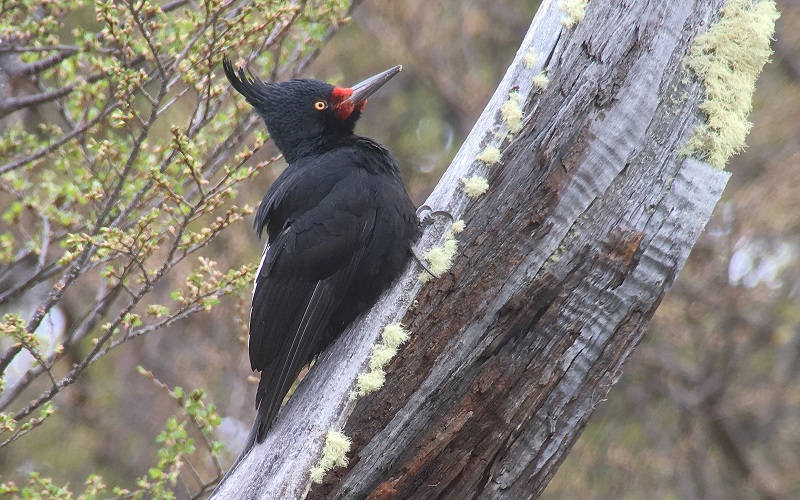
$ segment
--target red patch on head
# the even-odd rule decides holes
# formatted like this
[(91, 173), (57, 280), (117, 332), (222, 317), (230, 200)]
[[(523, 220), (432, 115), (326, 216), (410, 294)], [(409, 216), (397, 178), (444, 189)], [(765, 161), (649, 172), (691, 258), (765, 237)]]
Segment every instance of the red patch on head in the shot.
[[(352, 102), (346, 100), (352, 95), (353, 91), (351, 88), (335, 87), (334, 88), (331, 95), (331, 103), (332, 103), (336, 113), (340, 120), (344, 121), (348, 119), (356, 108), (356, 105)], [(359, 111), (363, 105), (359, 103)]]
[(352, 114), (356, 107), (352, 102), (347, 101), (336, 105), (334, 109), (339, 119), (343, 121), (347, 120)]
[(351, 88), (335, 87), (334, 88), (331, 95), (331, 100), (334, 105), (340, 103), (348, 98), (352, 95), (353, 91)]

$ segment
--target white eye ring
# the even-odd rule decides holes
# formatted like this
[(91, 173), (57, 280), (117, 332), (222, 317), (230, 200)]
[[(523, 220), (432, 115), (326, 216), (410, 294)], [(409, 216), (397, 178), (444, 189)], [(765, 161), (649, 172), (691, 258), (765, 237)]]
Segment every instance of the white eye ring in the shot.
[(325, 110), (328, 106), (328, 105), (325, 101), (321, 100), (317, 101), (316, 101), (314, 105), (315, 109), (319, 110), (320, 111)]

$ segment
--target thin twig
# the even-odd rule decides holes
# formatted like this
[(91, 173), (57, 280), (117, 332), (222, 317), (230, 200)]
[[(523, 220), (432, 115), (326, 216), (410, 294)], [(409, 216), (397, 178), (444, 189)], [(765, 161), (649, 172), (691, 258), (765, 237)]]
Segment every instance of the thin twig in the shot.
[(20, 158), (10, 163), (0, 166), (0, 176), (26, 165), (43, 157), (51, 153), (64, 144), (83, 134), (106, 118), (116, 108), (118, 104), (109, 102), (103, 110), (94, 118), (88, 122), (84, 123), (81, 127), (73, 130), (59, 138), (49, 145), (28, 156)]
[(40, 60), (30, 63), (22, 63), (12, 68), (7, 68), (11, 77), (27, 76), (31, 76), (42, 72), (59, 64), (68, 58), (76, 54), (81, 50), (77, 47), (61, 48), (58, 53)]

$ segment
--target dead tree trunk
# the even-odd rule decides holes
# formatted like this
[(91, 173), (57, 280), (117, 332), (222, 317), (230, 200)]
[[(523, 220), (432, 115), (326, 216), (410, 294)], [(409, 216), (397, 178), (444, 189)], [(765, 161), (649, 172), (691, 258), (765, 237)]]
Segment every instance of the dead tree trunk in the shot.
[[(674, 280), (720, 196), (729, 175), (678, 153), (700, 120), (701, 86), (682, 63), (693, 38), (717, 20), (722, 0), (628, 1), (589, 2), (585, 19), (568, 19), (554, 1), (544, 1), (511, 68), (461, 151), (427, 203), (435, 209), (446, 209), (466, 222), (453, 267), (440, 278), (423, 285), (417, 281), (418, 268), (415, 264), (377, 306), (326, 352), (286, 406), (266, 442), (256, 448), (220, 488), (219, 498), (300, 498), (308, 490), (310, 469), (318, 461), (327, 430), (340, 429), (353, 440), (347, 467), (333, 469), (308, 495), (312, 498), (531, 498), (539, 495), (584, 428), (592, 412), (618, 378), (623, 363), (639, 342), (649, 319)], [(358, 374), (368, 371), (369, 352), (385, 324), (402, 320), (412, 337), (387, 367), (383, 389), (353, 401), (349, 397)], [(461, 178), (479, 175), (489, 180), (488, 192), (472, 200), (465, 195)], [(420, 245), (423, 250), (440, 241), (448, 223), (439, 223), (428, 229)], [(477, 154), (499, 144), (503, 159), (491, 165), (475, 159)], [(522, 103), (523, 126), (517, 130), (515, 103)], [(550, 81), (536, 79), (544, 68)]]

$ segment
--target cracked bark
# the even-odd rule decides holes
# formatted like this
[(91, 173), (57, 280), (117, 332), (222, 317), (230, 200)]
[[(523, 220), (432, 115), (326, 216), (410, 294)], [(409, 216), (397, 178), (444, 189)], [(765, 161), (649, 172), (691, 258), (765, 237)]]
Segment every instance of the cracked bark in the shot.
[[(509, 71), (466, 142), (427, 203), (466, 221), (455, 265), (444, 277), (422, 286), (416, 280), (417, 268), (412, 266), (393, 289), (324, 354), (282, 412), (265, 444), (256, 447), (218, 492), (220, 498), (300, 498), (307, 492), (308, 470), (317, 461), (326, 429), (342, 428), (353, 440), (349, 467), (334, 470), (307, 494), (309, 498), (357, 499), (426, 498), (534, 498), (539, 495), (584, 428), (592, 412), (621, 374), (622, 365), (638, 343), (649, 319), (674, 280), (724, 188), (728, 175), (696, 160), (682, 158), (678, 152), (700, 119), (701, 88), (681, 63), (694, 37), (714, 22), (723, 0), (615, 1), (589, 3), (586, 18), (571, 31), (561, 26), (562, 13), (553, 1), (544, 1)], [(352, 402), (347, 398), (357, 373), (365, 370), (370, 348), (384, 324), (401, 319), (413, 336), (387, 368), (386, 383), (381, 391)], [(473, 159), (504, 127), (498, 111), (512, 88), (526, 96), (524, 128), (503, 146), (503, 164), (487, 167)], [(477, 173), (488, 177), (491, 187), (485, 195), (471, 202), (460, 189), (460, 178)], [(544, 66), (551, 81), (546, 91), (534, 93), (531, 80)], [(440, 240), (445, 228), (436, 225), (425, 232), (421, 245), (424, 249)], [(542, 55), (537, 66), (528, 69), (522, 59), (530, 49)]]

